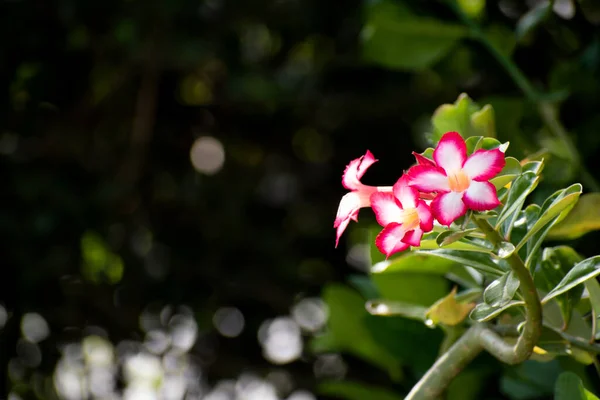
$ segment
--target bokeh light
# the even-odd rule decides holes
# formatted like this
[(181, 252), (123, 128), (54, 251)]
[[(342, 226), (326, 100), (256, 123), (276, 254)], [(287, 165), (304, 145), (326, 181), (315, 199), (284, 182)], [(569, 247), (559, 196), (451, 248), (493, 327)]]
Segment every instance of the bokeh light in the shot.
[(266, 359), (275, 364), (286, 364), (296, 360), (301, 356), (303, 348), (303, 344), (299, 325), (291, 318), (287, 317), (279, 317), (272, 320), (265, 321), (261, 326), (258, 333), (260, 343), (263, 347), (263, 354)]
[(244, 317), (239, 309), (232, 307), (224, 307), (218, 309), (213, 316), (213, 323), (221, 335), (232, 338), (238, 336), (243, 331), (245, 323)]
[(192, 164), (196, 171), (208, 175), (213, 175), (220, 171), (224, 164), (225, 160), (225, 151), (221, 142), (216, 138), (208, 136), (204, 136), (195, 140), (190, 150), (190, 159)]

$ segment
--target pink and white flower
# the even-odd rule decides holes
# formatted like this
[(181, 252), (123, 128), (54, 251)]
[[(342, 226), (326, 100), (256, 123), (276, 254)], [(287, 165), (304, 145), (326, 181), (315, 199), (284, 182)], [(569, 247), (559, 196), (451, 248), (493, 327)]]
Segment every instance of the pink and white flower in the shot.
[(340, 202), (333, 227), (337, 229), (336, 236), (336, 248), (340, 238), (350, 221), (350, 220), (357, 221), (360, 208), (371, 206), (371, 194), (378, 192), (391, 192), (393, 187), (375, 187), (362, 184), (360, 180), (369, 167), (377, 161), (368, 149), (365, 155), (350, 162), (343, 173), (342, 183), (345, 188), (351, 191), (343, 196)]
[(467, 209), (479, 211), (490, 210), (500, 205), (495, 187), (488, 181), (501, 171), (505, 164), (504, 153), (498, 149), (488, 150), (478, 150), (468, 157), (464, 139), (456, 132), (449, 132), (443, 135), (433, 153), (435, 164), (417, 158), (419, 165), (412, 167), (408, 172), (410, 180), (410, 186), (427, 193), (436, 192), (437, 194), (431, 205), (431, 211), (434, 217), (443, 225), (449, 225), (455, 220), (466, 213)]
[(404, 174), (393, 187), (392, 193), (386, 192), (376, 192), (371, 195), (371, 205), (377, 220), (384, 228), (376, 238), (376, 246), (387, 257), (404, 250), (411, 246), (419, 246), (424, 232), (432, 231), (433, 225), (433, 219), (430, 209), (423, 200), (419, 199), (419, 192), (408, 185), (408, 177)]

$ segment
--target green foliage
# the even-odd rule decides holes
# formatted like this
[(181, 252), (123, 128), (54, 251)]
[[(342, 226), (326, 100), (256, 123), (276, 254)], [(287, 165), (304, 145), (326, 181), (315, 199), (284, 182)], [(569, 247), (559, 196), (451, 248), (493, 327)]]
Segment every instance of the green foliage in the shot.
[(580, 377), (572, 372), (564, 372), (557, 378), (555, 389), (555, 400), (598, 400), (598, 398), (584, 387)]
[[(446, 104), (442, 105), (436, 109), (431, 119), (432, 129), (431, 133), (427, 134), (428, 139), (432, 144), (436, 144), (444, 133), (451, 131), (459, 132), (463, 137), (468, 138), (475, 136), (480, 136), (488, 138), (492, 138), (496, 137), (495, 128), (494, 112), (490, 104), (483, 107), (478, 106), (473, 100), (463, 93), (458, 98), (454, 104)], [(486, 147), (480, 145), (473, 150)]]
[(587, 193), (582, 195), (572, 211), (559, 223), (554, 226), (548, 234), (548, 238), (558, 240), (558, 239), (569, 240), (578, 238), (589, 232), (600, 229), (600, 194), (596, 193)]
[(341, 382), (333, 381), (319, 383), (318, 392), (323, 395), (348, 400), (362, 400), (366, 399), (379, 400), (402, 400), (402, 397), (386, 389), (356, 382), (346, 381)]
[(431, 66), (452, 50), (459, 40), (467, 35), (466, 28), (458, 24), (445, 23), (435, 19), (416, 15), (403, 3), (386, 0), (380, 0), (368, 5), (365, 13), (366, 19), (362, 33), (362, 56), (366, 61), (394, 69), (419, 70)]
[(515, 275), (513, 271), (509, 271), (488, 285), (483, 294), (484, 302), (493, 307), (502, 307), (508, 304), (514, 297), (518, 289), (520, 282)]
[(112, 252), (105, 241), (97, 233), (91, 232), (85, 232), (81, 239), (81, 253), (83, 261), (81, 267), (83, 276), (88, 280), (95, 283), (106, 282), (112, 284), (118, 283), (122, 278), (124, 270), (124, 264), (120, 256)]

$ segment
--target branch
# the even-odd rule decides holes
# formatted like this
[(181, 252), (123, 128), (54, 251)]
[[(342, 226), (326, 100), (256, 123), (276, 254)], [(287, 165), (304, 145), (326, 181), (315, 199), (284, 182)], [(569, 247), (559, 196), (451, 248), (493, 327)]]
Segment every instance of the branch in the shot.
[[(439, 398), (446, 389), (454, 377), (484, 349), (501, 361), (508, 364), (518, 364), (528, 359), (532, 354), (541, 334), (542, 326), (542, 308), (532, 276), (526, 267), (516, 251), (506, 258), (512, 270), (520, 281), (520, 289), (525, 303), (526, 313), (526, 319), (522, 330), (514, 346), (505, 342), (501, 336), (484, 324), (476, 324), (469, 328), (466, 332), (445, 354), (440, 357), (409, 393), (405, 400), (431, 400)], [(491, 243), (498, 249), (505, 241), (486, 219), (480, 219), (475, 216), (473, 220)]]

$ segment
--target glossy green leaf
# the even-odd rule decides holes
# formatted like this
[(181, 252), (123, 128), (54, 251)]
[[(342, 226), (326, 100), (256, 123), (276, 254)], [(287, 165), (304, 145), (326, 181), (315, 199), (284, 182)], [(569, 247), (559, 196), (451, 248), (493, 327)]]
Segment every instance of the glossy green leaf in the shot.
[(485, 10), (486, 0), (457, 0), (457, 3), (463, 13), (467, 15), (472, 18), (480, 18)]
[(585, 389), (582, 382), (581, 378), (573, 372), (567, 371), (560, 374), (556, 382), (554, 400), (600, 400), (595, 395)]
[[(553, 224), (557, 222), (567, 214), (576, 203), (582, 191), (582, 186), (579, 184), (574, 184), (567, 188), (557, 191), (545, 201), (541, 208), (539, 218), (528, 231), (516, 247), (519, 249), (534, 235), (549, 224)], [(542, 237), (537, 239), (540, 241), (544, 239), (544, 237)]]
[(377, 299), (373, 300), (369, 300), (365, 306), (367, 311), (372, 315), (385, 316), (399, 316), (420, 321), (425, 321), (425, 316), (427, 312), (428, 308), (421, 305), (406, 302), (394, 301), (383, 299)]
[(479, 303), (472, 311), (469, 316), (473, 321), (482, 322), (489, 321), (508, 309), (517, 306), (524, 306), (524, 301), (511, 301), (503, 306), (493, 307), (486, 303)]
[(384, 388), (366, 384), (345, 380), (343, 381), (328, 381), (320, 383), (317, 389), (318, 393), (324, 396), (333, 397), (346, 400), (363, 400), (367, 399), (374, 400), (401, 400), (404, 398)]
[(369, 316), (364, 305), (365, 301), (358, 293), (346, 286), (338, 284), (332, 284), (325, 287), (322, 297), (329, 310), (328, 329), (327, 333), (318, 338), (310, 344), (314, 352), (342, 351), (350, 353), (388, 371), (392, 378), (397, 379), (401, 376), (400, 364), (379, 342), (374, 339), (366, 325), (366, 316)]
[(570, 213), (566, 217), (566, 218), (552, 228), (548, 234), (548, 238), (555, 239), (571, 240), (578, 238), (591, 231), (600, 230), (600, 193), (588, 193), (581, 196), (579, 200)]
[(437, 250), (416, 250), (414, 253), (451, 261), (474, 268), (479, 271), (494, 276), (500, 276), (510, 269), (505, 260), (499, 259), (494, 256), (490, 253), (485, 253), (481, 252), (443, 249), (439, 249)]
[[(491, 139), (495, 136), (495, 125), (492, 107), (488, 106), (481, 108), (467, 95), (463, 93), (458, 98), (454, 104), (443, 104), (436, 109), (431, 119), (432, 127), (432, 131), (429, 136), (430, 141), (435, 144), (439, 141), (442, 135), (450, 131), (454, 131), (458, 132), (465, 138), (476, 136), (482, 136)], [(467, 149), (473, 151), (469, 147), (469, 143), (467, 143)]]
[(388, 68), (408, 70), (420, 70), (435, 64), (455, 46), (459, 40), (465, 37), (468, 31), (463, 25), (449, 23), (436, 19), (415, 15), (397, 2), (384, 0), (370, 5), (367, 9), (367, 19), (361, 35), (362, 41), (362, 55), (365, 60)]
[[(551, 292), (565, 277), (574, 266), (583, 259), (571, 248), (567, 246), (557, 246), (559, 247), (547, 248), (543, 251), (540, 263), (534, 274), (534, 281), (537, 287), (546, 292)], [(559, 306), (565, 328), (570, 321), (573, 309), (577, 304), (581, 296), (583, 289), (583, 285), (577, 288), (567, 292), (555, 298)]]
[(515, 32), (518, 40), (522, 40), (527, 34), (531, 32), (540, 24), (552, 14), (552, 7), (550, 2), (542, 2), (537, 6), (531, 9), (526, 13), (518, 20)]
[(505, 157), (506, 163), (504, 167), (498, 175), (489, 181), (498, 189), (505, 187), (507, 185), (516, 179), (522, 172), (522, 168), (519, 161), (512, 157)]
[(516, 178), (514, 182), (511, 184), (505, 204), (500, 213), (496, 221), (496, 229), (499, 230), (504, 237), (509, 237), (515, 222), (524, 204), (527, 197), (537, 186), (540, 178), (533, 172), (526, 172)]
[(570, 290), (589, 279), (595, 278), (596, 276), (600, 274), (600, 256), (595, 256), (584, 260), (575, 265), (560, 282), (556, 285), (554, 289), (545, 296), (542, 302), (545, 303), (559, 295), (564, 293)]
[(598, 319), (600, 316), (600, 283), (595, 279), (590, 279), (584, 282), (585, 287), (589, 295), (589, 298), (592, 309), (592, 329), (591, 338), (594, 340), (596, 340), (598, 329)]
[(513, 299), (518, 289), (520, 282), (511, 270), (488, 285), (483, 294), (485, 303), (493, 307), (501, 307), (505, 305)]
[(473, 228), (474, 229), (469, 229), (462, 231), (454, 231), (448, 230), (441, 233), (436, 237), (436, 242), (440, 247), (444, 247), (449, 245), (460, 240), (475, 231), (477, 230)]

